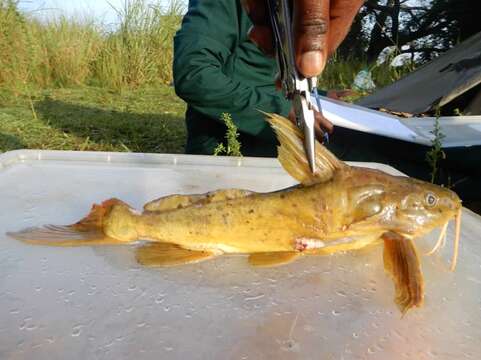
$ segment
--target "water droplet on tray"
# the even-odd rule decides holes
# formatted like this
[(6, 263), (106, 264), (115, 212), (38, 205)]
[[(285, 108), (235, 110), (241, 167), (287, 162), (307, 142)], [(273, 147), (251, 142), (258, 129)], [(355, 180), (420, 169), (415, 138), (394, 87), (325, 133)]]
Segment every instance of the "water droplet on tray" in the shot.
[(77, 325), (73, 327), (72, 330), (71, 336), (74, 337), (78, 337), (81, 333), (83, 325)]
[(25, 327), (25, 329), (29, 331), (32, 331), (36, 329), (37, 327), (37, 325), (31, 324)]

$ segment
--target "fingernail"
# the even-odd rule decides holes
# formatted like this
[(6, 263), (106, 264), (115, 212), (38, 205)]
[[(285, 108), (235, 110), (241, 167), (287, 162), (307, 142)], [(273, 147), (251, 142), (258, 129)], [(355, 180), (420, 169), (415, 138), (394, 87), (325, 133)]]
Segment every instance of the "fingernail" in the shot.
[(316, 76), (322, 72), (324, 66), (323, 55), (320, 51), (310, 51), (303, 54), (301, 59), (300, 68), (301, 73), (306, 77), (311, 77)]

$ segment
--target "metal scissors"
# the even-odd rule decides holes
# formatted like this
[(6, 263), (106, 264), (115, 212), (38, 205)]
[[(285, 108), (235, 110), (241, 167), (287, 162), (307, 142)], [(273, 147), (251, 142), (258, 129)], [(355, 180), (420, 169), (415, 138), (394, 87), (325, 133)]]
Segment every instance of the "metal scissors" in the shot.
[[(282, 87), (286, 97), (292, 101), (296, 117), (297, 126), (304, 132), (304, 146), (310, 168), (312, 172), (316, 172), (315, 145), (315, 129), (314, 127), (315, 121), (314, 109), (311, 98), (315, 97), (318, 111), (322, 113), (321, 103), (317, 90), (317, 77), (305, 78), (300, 75), (297, 70), (295, 60), (295, 52), (292, 34), (292, 24), (291, 17), (292, 11), (289, 0), (267, 0), (268, 4), (269, 14), (273, 30), (276, 50), (276, 54)], [(328, 141), (327, 131), (324, 135), (324, 141)]]

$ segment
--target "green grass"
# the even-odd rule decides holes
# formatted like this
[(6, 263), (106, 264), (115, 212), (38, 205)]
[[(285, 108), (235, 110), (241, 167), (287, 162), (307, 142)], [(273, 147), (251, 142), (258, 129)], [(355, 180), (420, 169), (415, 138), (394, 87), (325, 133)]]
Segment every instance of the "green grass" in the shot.
[[(79, 15), (73, 18), (60, 15), (43, 22), (17, 11), (17, 0), (0, 0), (0, 152), (21, 148), (179, 153), (183, 151), (185, 141), (184, 104), (177, 98), (169, 85), (172, 81), (173, 37), (180, 24), (184, 0), (164, 1), (125, 0), (121, 8), (114, 9), (118, 14), (119, 28), (108, 32), (94, 19)], [(322, 77), (320, 87), (326, 89), (344, 89), (350, 87), (357, 72), (367, 65), (360, 60), (341, 61), (334, 56)], [(374, 82), (381, 86), (398, 79), (402, 72), (384, 65), (373, 69)]]
[(50, 18), (46, 21), (40, 21), (18, 11), (16, 1), (12, 0), (0, 0), (0, 85), (21, 91), (28, 86), (34, 86), (42, 88), (94, 85), (117, 89), (139, 87), (147, 85), (168, 84), (173, 80), (171, 66), (173, 50), (173, 37), (180, 25), (183, 3), (179, 0), (171, 0), (166, 8), (163, 1), (126, 0), (121, 8), (115, 10), (118, 16), (119, 28), (109, 32), (95, 19), (83, 16), (69, 17), (62, 15)]
[(116, 151), (183, 153), (186, 132), (184, 122), (185, 104), (176, 97), (172, 88), (164, 85), (117, 92), (97, 87), (83, 87), (71, 89), (56, 89), (32, 91), (28, 94), (14, 96), (11, 91), (0, 90), (0, 152), (23, 148), (67, 150)]

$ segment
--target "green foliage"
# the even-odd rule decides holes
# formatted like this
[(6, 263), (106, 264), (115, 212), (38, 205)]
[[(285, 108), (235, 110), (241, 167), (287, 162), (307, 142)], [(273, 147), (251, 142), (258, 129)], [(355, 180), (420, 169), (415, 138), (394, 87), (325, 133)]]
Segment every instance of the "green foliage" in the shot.
[(481, 31), (481, 23), (478, 18), (478, 12), (473, 10), (479, 6), (479, 0), (418, 0), (414, 1), (386, 0), (367, 0), (363, 5), (354, 20), (349, 33), (338, 49), (338, 53), (345, 59), (353, 56), (357, 58), (366, 57), (370, 64), (375, 62), (386, 47), (396, 48), (397, 54), (404, 54), (419, 63), (425, 62), (444, 52), (456, 44)]
[(227, 148), (223, 143), (219, 143), (217, 147), (215, 148), (214, 152), (214, 156), (222, 155), (231, 156), (235, 156), (239, 157), (242, 156), (241, 149), (241, 144), (238, 139), (239, 135), (238, 130), (232, 119), (231, 115), (227, 113), (223, 113), (221, 116), (221, 120), (226, 124), (227, 128), (226, 136), (225, 136), (227, 143)]
[(94, 19), (60, 16), (43, 21), (30, 18), (18, 12), (17, 3), (11, 0), (0, 0), (0, 85), (21, 92), (28, 86), (45, 87), (62, 87), (94, 84), (108, 87), (116, 90), (154, 84), (169, 84), (172, 80), (171, 66), (173, 50), (173, 37), (180, 24), (183, 4), (180, 0), (172, 0), (166, 9), (161, 6), (163, 2), (159, 0), (153, 3), (142, 0), (126, 0), (123, 8), (116, 9), (120, 25), (118, 29), (106, 33)]
[(462, 111), (458, 108), (454, 108), (456, 109), (453, 109), (453, 115), (456, 116), (462, 116), (464, 115)]
[[(390, 84), (398, 80), (414, 70), (414, 64), (410, 63), (402, 66), (396, 67), (390, 66), (391, 59), (387, 59), (383, 63), (369, 66), (367, 62), (361, 58), (351, 58), (345, 59), (335, 54), (330, 60), (319, 80), (319, 88), (324, 89), (337, 89), (339, 90), (351, 88), (355, 77), (360, 70), (367, 68), (371, 70), (373, 80), (377, 87), (380, 88)], [(351, 101), (362, 96), (367, 95), (366, 93), (361, 93), (356, 97), (344, 100)]]
[(439, 171), (439, 162), (444, 159), (445, 159), (446, 155), (442, 149), (442, 141), (445, 137), (441, 130), (441, 127), (439, 122), (440, 112), (440, 107), (436, 107), (436, 117), (434, 127), (430, 133), (434, 135), (432, 142), (432, 146), (430, 150), (426, 154), (426, 159), (431, 169), (431, 182), (434, 183), (437, 175)]
[(62, 150), (82, 150), (97, 151), (183, 153), (185, 144), (186, 132), (184, 119), (185, 105), (175, 94), (172, 88), (164, 85), (130, 90), (125, 90), (121, 93), (98, 87), (86, 87), (67, 89), (32, 90), (28, 95), (12, 96), (11, 92), (0, 89), (0, 152), (23, 148)]

